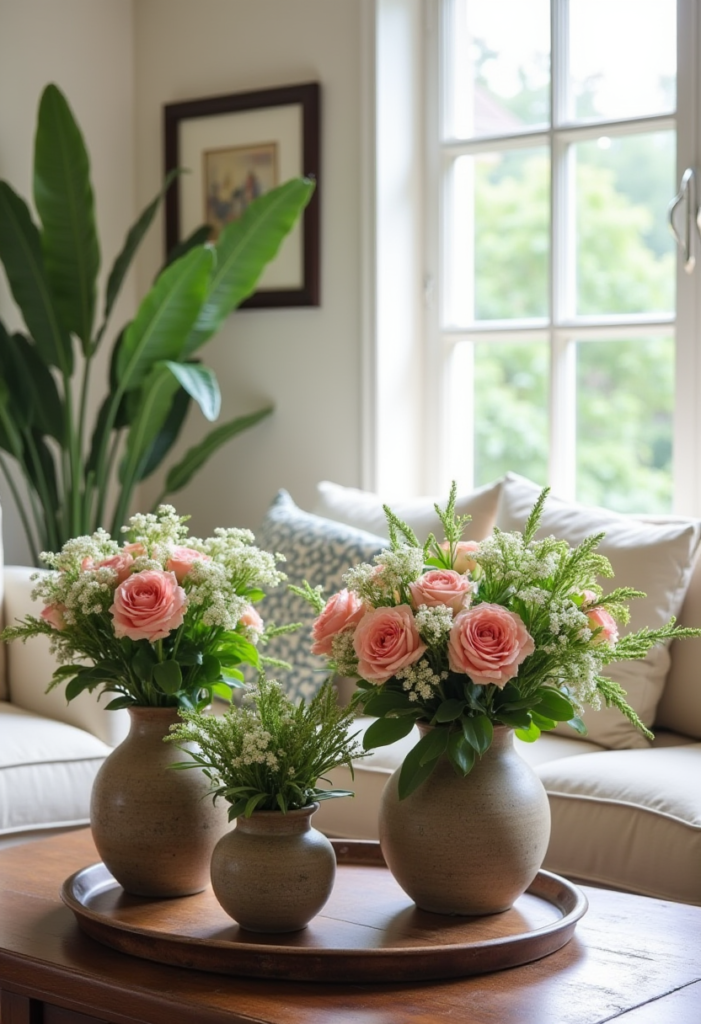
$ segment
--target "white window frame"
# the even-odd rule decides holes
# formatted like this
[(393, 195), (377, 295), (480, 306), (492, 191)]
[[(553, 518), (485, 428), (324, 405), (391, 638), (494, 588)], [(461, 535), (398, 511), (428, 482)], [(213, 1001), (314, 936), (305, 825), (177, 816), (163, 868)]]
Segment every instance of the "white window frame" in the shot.
[[(440, 198), (447, 150), (441, 143), (439, 80), (441, 0), (375, 0), (372, 23), (376, 98), (374, 118), (368, 120), (369, 155), (374, 163), (375, 231), (365, 254), (374, 285), (365, 291), (374, 314), (369, 317), (365, 385), (365, 485), (386, 494), (443, 493), (450, 479), (459, 478), (472, 442), (469, 418), (450, 435), (446, 428), (446, 410), (452, 388), (460, 389), (460, 377), (449, 372), (450, 354), (458, 340), (487, 340), (498, 332), (501, 339), (550, 336), (552, 358), (550, 412), (550, 483), (561, 496), (574, 497), (574, 481), (570, 444), (574, 436), (572, 339), (644, 336), (676, 327), (676, 382), (674, 448), (674, 511), (701, 516), (701, 359), (698, 352), (701, 315), (701, 236), (695, 230), (696, 273), (686, 274), (679, 259), (676, 316), (573, 317), (567, 282), (558, 279), (560, 238), (554, 237), (551, 253), (551, 319), (505, 325), (484, 323), (458, 330), (441, 326), (443, 263), (439, 225), (445, 213)], [(676, 115), (606, 123), (606, 134), (678, 127), (677, 178), (687, 166), (701, 169), (697, 115), (701, 108), (701, 14), (696, 0), (678, 0), (678, 106)], [(552, 110), (551, 128), (493, 140), (495, 147), (553, 144), (551, 203), (566, 202), (567, 174), (563, 153), (567, 144), (601, 136), (603, 123), (560, 126), (559, 111)], [(403, 150), (398, 153), (388, 134), (391, 125), (404, 125)], [(552, 33), (566, 34), (563, 5), (557, 4)], [(484, 140), (459, 143), (460, 153), (484, 149)]]

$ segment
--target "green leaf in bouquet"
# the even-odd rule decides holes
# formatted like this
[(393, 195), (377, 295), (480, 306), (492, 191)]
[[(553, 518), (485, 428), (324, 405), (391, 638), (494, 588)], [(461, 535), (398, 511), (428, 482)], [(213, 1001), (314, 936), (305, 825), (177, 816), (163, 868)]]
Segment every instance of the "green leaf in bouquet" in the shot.
[(113, 699), (105, 706), (105, 710), (119, 710), (130, 707), (134, 704), (133, 698), (127, 695), (123, 695)]
[[(398, 783), (399, 800), (404, 799), (408, 796), (430, 777), (438, 762), (440, 755), (423, 762), (423, 756), (427, 745), (423, 742), (428, 739), (428, 734), (420, 740), (405, 757), (400, 772)], [(447, 734), (445, 738), (447, 744)]]
[(363, 737), (363, 749), (368, 750), (393, 743), (408, 735), (414, 727), (414, 719), (404, 718), (380, 718), (369, 726)]
[(495, 716), (498, 721), (508, 726), (527, 730), (530, 726), (531, 720), (530, 714), (526, 710), (503, 711), (500, 709), (495, 712)]
[(476, 758), (476, 750), (466, 739), (463, 733), (459, 732), (452, 732), (449, 737), (448, 744), (448, 755), (451, 762), (456, 769), (465, 777), (473, 768)]
[(331, 789), (327, 790), (321, 789), (315, 789), (313, 792), (315, 802), (320, 802), (328, 799), (346, 797), (352, 797), (355, 795), (353, 791), (338, 789)]
[(456, 699), (449, 699), (442, 702), (437, 709), (433, 719), (433, 723), (445, 723), (457, 720), (462, 714), (467, 704), (467, 701)]
[(154, 666), (156, 663), (156, 658), (155, 654), (148, 643), (144, 641), (138, 643), (136, 652), (131, 663), (132, 668), (138, 679), (145, 683), (150, 683), (152, 679)]
[(81, 674), (73, 678), (66, 686), (65, 692), (66, 700), (69, 702), (77, 697), (78, 695), (86, 690), (91, 691), (100, 684), (103, 680), (95, 678), (87, 674)]
[(571, 702), (557, 690), (549, 687), (539, 687), (535, 692), (535, 696), (539, 699), (539, 703), (536, 705), (538, 713), (553, 720), (566, 722), (573, 718), (574, 714), (574, 708)]
[(417, 745), (422, 747), (419, 763), (422, 767), (429, 762), (438, 759), (446, 752), (448, 745), (448, 739), (449, 735), (448, 730), (437, 728), (429, 732), (421, 739)]
[(233, 688), (225, 682), (214, 682), (210, 688), (212, 695), (217, 697), (230, 703), (233, 697)]
[(221, 677), (221, 664), (220, 659), (210, 654), (205, 654), (202, 660), (202, 669), (203, 677), (207, 683), (215, 683), (219, 681)]
[(369, 715), (380, 718), (395, 711), (400, 710), (408, 709), (412, 707), (407, 694), (394, 690), (385, 690), (374, 687), (374, 691), (364, 703), (365, 712)]
[(473, 717), (464, 716), (461, 721), (463, 735), (468, 744), (481, 756), (490, 747), (493, 737), (493, 725), (490, 719), (485, 715), (480, 715)]
[(555, 720), (540, 714), (539, 710), (533, 710), (530, 712), (532, 721), (536, 724), (541, 731), (550, 731), (557, 727), (558, 722)]
[(182, 674), (180, 666), (177, 661), (171, 660), (167, 660), (153, 665), (153, 679), (157, 686), (165, 693), (169, 695), (173, 695), (181, 689), (182, 683)]
[(567, 724), (583, 737), (588, 735), (588, 731), (584, 722), (581, 717), (575, 715), (574, 717), (568, 720)]
[(541, 736), (541, 730), (535, 721), (531, 721), (527, 728), (517, 728), (515, 731), (515, 735), (521, 740), (528, 743), (534, 742)]

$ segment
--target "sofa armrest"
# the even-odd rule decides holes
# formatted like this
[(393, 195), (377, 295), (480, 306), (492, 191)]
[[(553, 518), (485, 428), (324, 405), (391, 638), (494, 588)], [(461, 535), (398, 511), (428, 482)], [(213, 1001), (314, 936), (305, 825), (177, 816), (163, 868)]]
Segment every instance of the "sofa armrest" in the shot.
[[(129, 718), (127, 711), (105, 711), (98, 702), (96, 693), (83, 693), (68, 704), (62, 688), (56, 688), (47, 694), (46, 690), (57, 663), (49, 651), (49, 640), (42, 635), (24, 641), (16, 641), (6, 646), (7, 678), (10, 702), (26, 710), (88, 731), (112, 747), (120, 742), (128, 732)], [(6, 625), (10, 625), (29, 614), (38, 616), (41, 608), (30, 599), (34, 584), (31, 577), (39, 570), (24, 566), (6, 566), (4, 570), (4, 616)]]

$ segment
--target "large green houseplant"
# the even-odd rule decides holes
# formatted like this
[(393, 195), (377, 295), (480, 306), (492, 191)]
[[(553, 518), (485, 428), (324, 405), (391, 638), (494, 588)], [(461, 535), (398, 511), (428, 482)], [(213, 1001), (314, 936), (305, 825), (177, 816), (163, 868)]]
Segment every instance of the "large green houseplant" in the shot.
[[(81, 131), (62, 92), (52, 83), (43, 92), (39, 106), (34, 155), (33, 198), (39, 224), (35, 224), (28, 206), (6, 181), (0, 181), (0, 255), (14, 300), (22, 315), (27, 333), (10, 333), (0, 321), (0, 467), (15, 498), (35, 563), (41, 550), (58, 550), (69, 538), (105, 528), (114, 536), (127, 517), (134, 488), (161, 464), (177, 437), (193, 398), (210, 421), (219, 418), (220, 395), (215, 373), (200, 363), (197, 351), (216, 333), (230, 312), (252, 293), (264, 269), (312, 196), (314, 182), (301, 178), (291, 180), (252, 202), (240, 220), (227, 225), (212, 245), (205, 225), (172, 252), (132, 320), (116, 332), (111, 353), (109, 386), (93, 425), (87, 422), (93, 364), (129, 266), (158, 209), (173, 175), (131, 228), (107, 279), (102, 317), (97, 321), (97, 279), (101, 260), (89, 159)], [(184, 486), (218, 446), (272, 412), (266, 408), (217, 426), (166, 473), (164, 490), (155, 503)], [(8, 455), (18, 464), (30, 494), (27, 506), (20, 498)]]

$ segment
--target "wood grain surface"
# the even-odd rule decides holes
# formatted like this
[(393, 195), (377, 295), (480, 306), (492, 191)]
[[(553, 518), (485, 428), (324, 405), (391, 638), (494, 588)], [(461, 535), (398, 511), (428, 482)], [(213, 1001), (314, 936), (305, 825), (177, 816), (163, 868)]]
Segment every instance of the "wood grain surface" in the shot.
[(699, 1024), (701, 999), (701, 908), (590, 888), (584, 889), (590, 904), (571, 941), (559, 951), (530, 964), (475, 977), (450, 981), (361, 984), (331, 984), (238, 978), (162, 965), (111, 950), (81, 932), (71, 911), (60, 901), (59, 890), (67, 876), (98, 859), (87, 830), (0, 851), (0, 988), (2, 992), (2, 1024), (92, 1024), (96, 1021), (121, 1024), (328, 1024), (597, 1024), (619, 1018), (625, 1024)]

